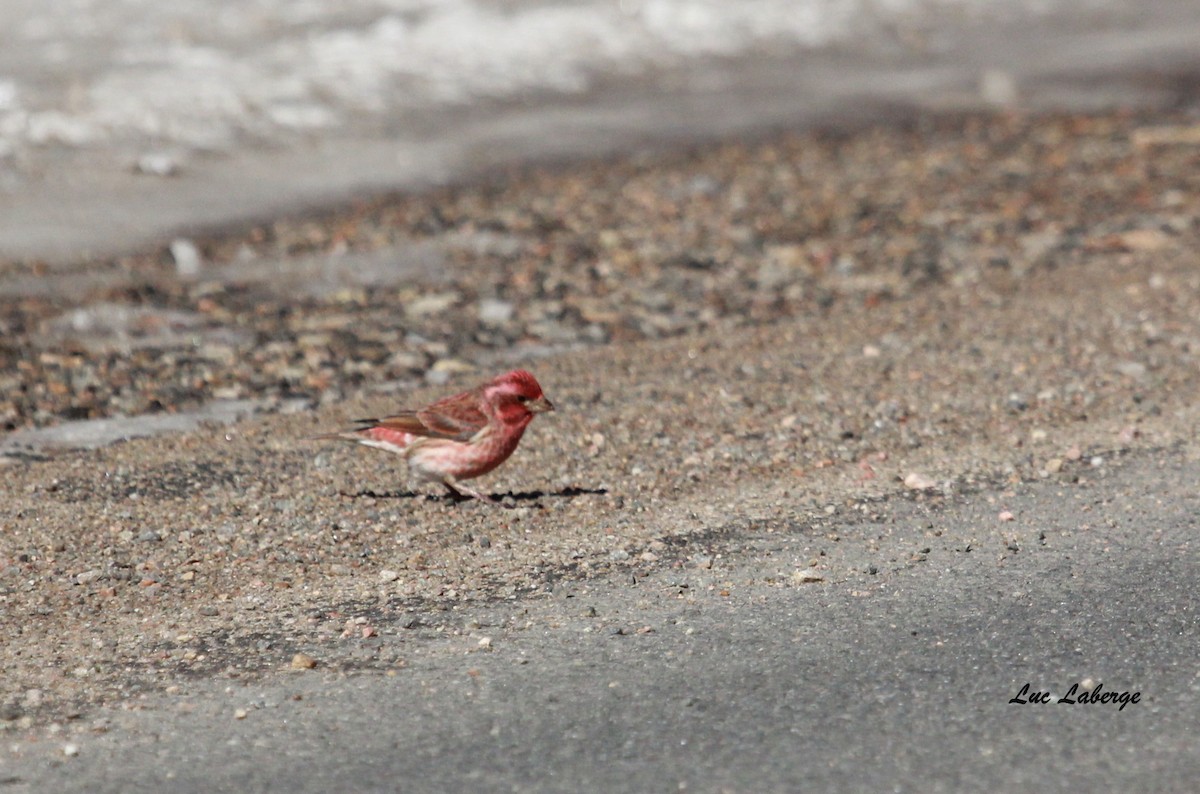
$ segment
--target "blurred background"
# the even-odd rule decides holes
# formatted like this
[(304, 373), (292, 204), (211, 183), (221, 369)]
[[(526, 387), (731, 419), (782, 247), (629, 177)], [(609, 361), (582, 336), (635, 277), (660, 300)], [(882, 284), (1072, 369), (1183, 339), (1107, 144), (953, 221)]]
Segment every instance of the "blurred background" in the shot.
[(846, 123), (919, 109), (1033, 108), (1071, 109), (1174, 101), (1200, 62), (1200, 5), (1192, 0), (679, 0), (348, 0), (339, 3), (269, 0), (0, 0), (0, 258), (66, 262), (132, 249), (181, 230), (197, 230), (345, 200), (349, 196), (463, 179), (508, 162), (557, 159), (785, 126)]

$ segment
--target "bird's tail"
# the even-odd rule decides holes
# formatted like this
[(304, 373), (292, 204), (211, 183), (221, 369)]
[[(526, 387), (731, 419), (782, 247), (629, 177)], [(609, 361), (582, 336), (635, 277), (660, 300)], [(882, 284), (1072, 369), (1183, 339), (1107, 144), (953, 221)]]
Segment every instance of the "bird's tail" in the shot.
[(370, 418), (352, 420), (356, 427), (344, 430), (308, 436), (306, 440), (314, 441), (323, 440), (340, 440), (361, 443), (367, 436), (368, 431), (379, 424), (379, 419)]

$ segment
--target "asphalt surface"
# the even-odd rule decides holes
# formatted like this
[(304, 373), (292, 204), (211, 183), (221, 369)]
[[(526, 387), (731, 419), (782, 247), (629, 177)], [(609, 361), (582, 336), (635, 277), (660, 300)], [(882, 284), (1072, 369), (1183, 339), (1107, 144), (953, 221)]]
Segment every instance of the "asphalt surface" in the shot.
[[(411, 656), (399, 671), (344, 676), (313, 669), (247, 685), (201, 681), (184, 693), (150, 698), (102, 717), (103, 733), (27, 746), (0, 767), (4, 791), (119, 792), (166, 791), (781, 791), (808, 790), (972, 791), (1190, 791), (1200, 776), (1200, 590), (1196, 531), (1200, 462), (1184, 448), (1108, 460), (1074, 482), (1053, 480), (954, 497), (898, 496), (820, 528), (782, 521), (716, 536), (712, 560), (686, 562), (686, 548), (667, 550), (681, 560), (640, 579), (624, 576), (550, 586), (542, 595), (459, 611), (452, 631), (421, 634), (419, 615), (411, 624)], [(846, 578), (809, 582), (797, 549), (821, 532)], [(1069, 704), (1057, 701), (1074, 685), (1139, 696), (1136, 703)], [(1048, 704), (1012, 704), (1024, 685), (1053, 695)]]

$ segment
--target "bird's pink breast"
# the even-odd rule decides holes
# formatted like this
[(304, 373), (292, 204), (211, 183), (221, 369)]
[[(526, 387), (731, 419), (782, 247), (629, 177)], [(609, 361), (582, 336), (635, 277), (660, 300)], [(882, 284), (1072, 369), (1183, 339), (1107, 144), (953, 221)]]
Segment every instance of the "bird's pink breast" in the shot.
[(465, 480), (486, 474), (504, 462), (515, 450), (523, 433), (524, 427), (499, 430), (484, 431), (469, 442), (459, 442), (450, 440), (425, 438), (413, 443), (407, 455), (410, 465), (427, 472), (451, 476), (457, 479)]

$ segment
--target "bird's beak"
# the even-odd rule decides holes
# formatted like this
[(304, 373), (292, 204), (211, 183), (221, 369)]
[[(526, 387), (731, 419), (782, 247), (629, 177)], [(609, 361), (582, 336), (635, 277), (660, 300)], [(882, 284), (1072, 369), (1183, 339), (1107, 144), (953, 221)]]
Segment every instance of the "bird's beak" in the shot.
[(525, 407), (533, 414), (555, 411), (553, 404), (544, 396), (530, 402)]

